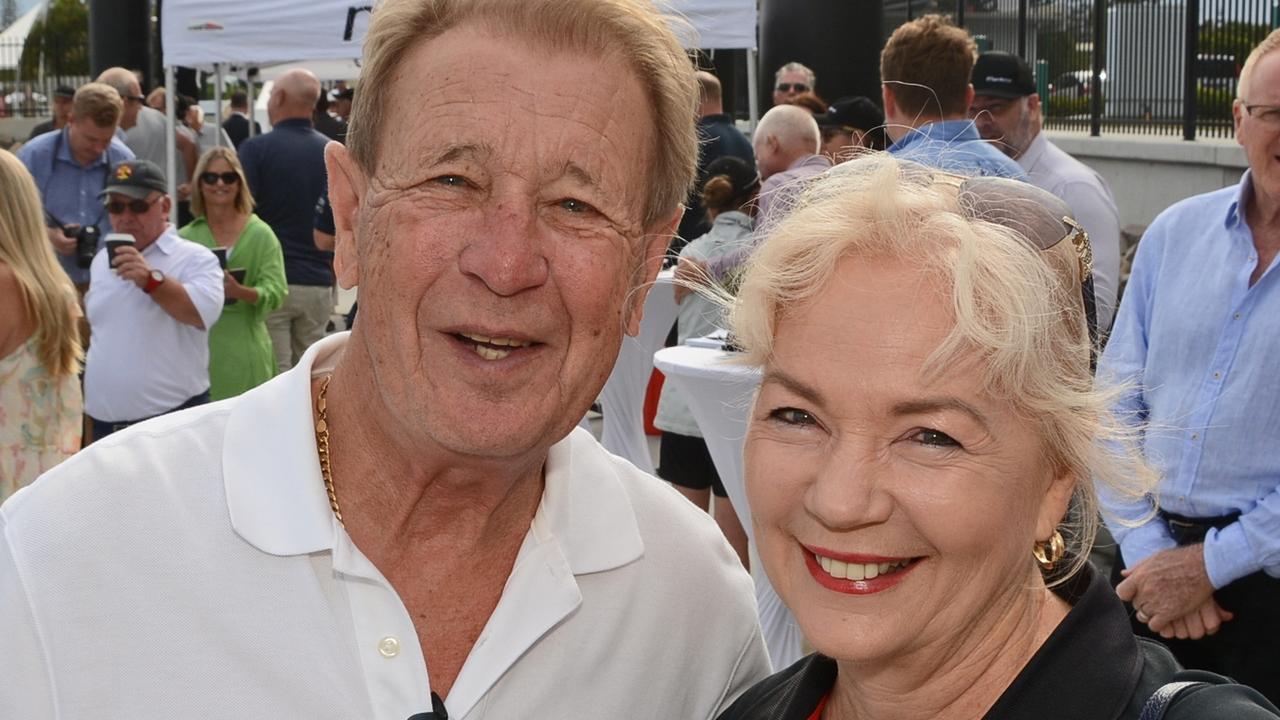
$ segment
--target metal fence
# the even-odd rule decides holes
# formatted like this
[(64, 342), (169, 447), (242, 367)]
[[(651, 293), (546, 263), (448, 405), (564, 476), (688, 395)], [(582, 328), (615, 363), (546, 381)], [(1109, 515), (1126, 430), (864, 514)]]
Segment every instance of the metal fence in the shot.
[(913, 17), (932, 12), (947, 15), (978, 38), (980, 47), (1021, 54), (1036, 71), (1047, 127), (1090, 132), (1119, 132), (1169, 136), (1221, 138), (1233, 136), (1232, 107), (1239, 72), (1251, 48), (1280, 23), (1278, 0), (963, 0), (897, 0), (885, 6), (886, 34)]
[(0, 41), (0, 117), (48, 117), (51, 112), (51, 102), (56, 88), (64, 85), (75, 88), (93, 79), (88, 74), (87, 49), (82, 46), (66, 47), (52, 45), (41, 52), (38, 39), (25, 42), (19, 41)]

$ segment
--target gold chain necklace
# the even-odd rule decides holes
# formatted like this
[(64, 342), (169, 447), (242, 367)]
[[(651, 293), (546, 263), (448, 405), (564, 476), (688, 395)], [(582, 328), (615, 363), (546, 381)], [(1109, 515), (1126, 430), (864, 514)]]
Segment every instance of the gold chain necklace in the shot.
[(332, 511), (340, 524), (345, 528), (332, 478), (329, 443), (329, 430), (327, 421), (326, 394), (332, 375), (325, 377), (317, 396), (317, 419), (315, 425), (316, 438), (322, 475)]

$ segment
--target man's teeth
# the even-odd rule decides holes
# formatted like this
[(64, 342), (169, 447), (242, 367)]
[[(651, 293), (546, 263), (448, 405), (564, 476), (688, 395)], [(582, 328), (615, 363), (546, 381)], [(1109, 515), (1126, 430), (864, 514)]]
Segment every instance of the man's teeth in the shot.
[(899, 571), (909, 563), (910, 559), (905, 559), (891, 563), (848, 563), (815, 554), (815, 558), (824, 571), (833, 577), (838, 579), (865, 580), (872, 579), (880, 575), (884, 575)]
[(475, 343), (473, 349), (478, 355), (487, 360), (498, 360), (506, 357), (511, 354), (512, 349), (526, 347), (532, 344), (531, 342), (507, 338), (491, 337), (465, 333), (460, 333), (459, 335)]
[(511, 351), (507, 350), (500, 350), (482, 345), (475, 345), (474, 349), (476, 353), (486, 360), (497, 360), (507, 357)]

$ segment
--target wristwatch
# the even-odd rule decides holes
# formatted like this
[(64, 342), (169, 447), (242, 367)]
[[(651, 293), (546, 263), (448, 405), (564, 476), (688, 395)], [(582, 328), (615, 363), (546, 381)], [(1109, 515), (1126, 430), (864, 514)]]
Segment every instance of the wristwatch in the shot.
[(151, 293), (164, 282), (165, 276), (159, 269), (152, 269), (147, 280), (146, 285), (142, 288), (144, 293), (149, 294)]

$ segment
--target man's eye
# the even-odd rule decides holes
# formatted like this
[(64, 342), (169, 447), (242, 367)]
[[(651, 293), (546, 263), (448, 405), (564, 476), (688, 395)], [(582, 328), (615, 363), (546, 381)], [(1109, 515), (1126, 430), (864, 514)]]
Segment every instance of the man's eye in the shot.
[(465, 187), (467, 183), (466, 179), (457, 175), (443, 175), (433, 179), (435, 183), (451, 187)]
[(948, 448), (961, 448), (960, 443), (941, 431), (925, 428), (917, 432), (914, 439), (921, 444), (933, 447)]
[(572, 213), (578, 214), (590, 212), (595, 209), (591, 205), (583, 201), (571, 198), (567, 198), (559, 201), (559, 206), (564, 209)]
[(806, 411), (791, 407), (784, 407), (770, 411), (769, 418), (788, 425), (793, 425), (800, 426), (816, 424), (816, 418)]

